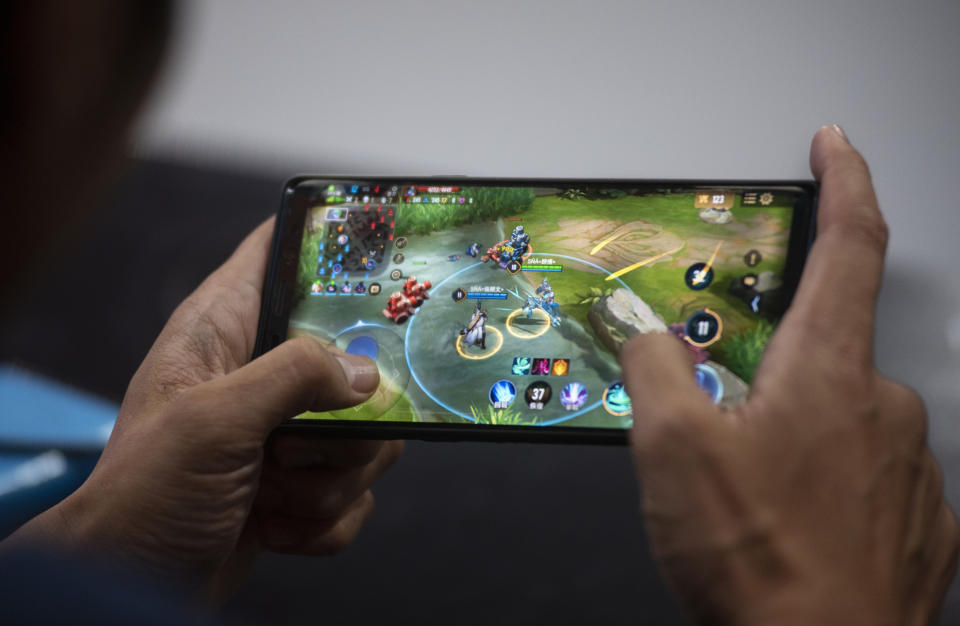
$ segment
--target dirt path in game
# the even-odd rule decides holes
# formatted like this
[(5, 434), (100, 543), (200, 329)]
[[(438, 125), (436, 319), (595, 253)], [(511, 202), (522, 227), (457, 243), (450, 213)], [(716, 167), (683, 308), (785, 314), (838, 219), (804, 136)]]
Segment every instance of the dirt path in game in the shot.
[[(683, 227), (665, 227), (643, 220), (638, 220), (622, 224), (610, 220), (594, 219), (561, 219), (556, 230), (538, 237), (539, 249), (582, 257), (592, 256), (598, 264), (612, 268), (621, 267), (655, 255), (680, 248), (679, 252), (654, 262), (689, 264), (709, 258), (720, 238), (730, 243), (720, 248), (715, 263), (722, 263), (742, 255), (745, 248), (756, 249), (763, 255), (781, 254), (788, 235), (778, 221), (767, 214), (760, 214), (744, 220), (713, 227), (719, 230), (716, 236), (685, 236)], [(605, 244), (590, 256), (590, 251), (600, 244)]]

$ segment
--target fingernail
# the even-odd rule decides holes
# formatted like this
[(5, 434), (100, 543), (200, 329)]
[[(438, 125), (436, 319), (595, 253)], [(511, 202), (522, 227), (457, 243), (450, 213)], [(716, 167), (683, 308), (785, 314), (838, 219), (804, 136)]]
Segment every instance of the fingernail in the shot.
[(344, 353), (335, 355), (341, 366), (347, 378), (348, 382), (353, 390), (360, 393), (369, 393), (376, 389), (379, 382), (379, 374), (376, 365), (370, 359), (352, 354)]
[(849, 139), (846, 134), (844, 130), (837, 124), (833, 124), (829, 127), (845, 142), (850, 144)]

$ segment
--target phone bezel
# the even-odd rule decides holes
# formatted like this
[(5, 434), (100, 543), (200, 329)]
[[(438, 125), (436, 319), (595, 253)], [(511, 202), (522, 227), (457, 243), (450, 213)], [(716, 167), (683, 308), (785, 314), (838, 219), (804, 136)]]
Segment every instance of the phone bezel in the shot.
[[(583, 187), (620, 187), (660, 189), (698, 189), (753, 188), (768, 190), (783, 186), (803, 189), (796, 203), (792, 221), (783, 281), (788, 304), (792, 301), (815, 233), (818, 186), (813, 180), (616, 179), (548, 178), (497, 178), (398, 176), (301, 175), (292, 178), (284, 184), (264, 281), (256, 341), (252, 359), (285, 340), (292, 301), (292, 287), (295, 283), (306, 207), (293, 206), (289, 199), (296, 196), (292, 191), (303, 182), (315, 180), (324, 184), (433, 184), (456, 183), (462, 186), (518, 186), (572, 188)], [(627, 442), (628, 430), (621, 429), (557, 426), (499, 426), (449, 423), (363, 422), (347, 420), (287, 420), (279, 429), (304, 435), (370, 439), (416, 439), (420, 440), (522, 442), (623, 445)]]

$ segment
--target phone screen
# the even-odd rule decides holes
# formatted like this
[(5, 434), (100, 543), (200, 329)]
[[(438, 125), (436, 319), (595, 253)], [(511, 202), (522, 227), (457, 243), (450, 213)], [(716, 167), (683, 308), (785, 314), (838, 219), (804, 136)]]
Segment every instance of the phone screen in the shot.
[(631, 401), (622, 382), (616, 353), (626, 340), (638, 333), (670, 333), (690, 352), (696, 364), (692, 374), (703, 393), (722, 406), (744, 402), (762, 353), (795, 288), (789, 261), (792, 229), (799, 201), (809, 202), (810, 188), (788, 186), (707, 188), (701, 185), (657, 187), (620, 184), (532, 186), (499, 183), (395, 182), (301, 179), (287, 189), (288, 201), (298, 204), (299, 265), (289, 308), (287, 336), (311, 335), (346, 352), (364, 355), (376, 361), (382, 378), (376, 394), (359, 406), (331, 412), (303, 414), (297, 419), (522, 426), (625, 429), (631, 425)]

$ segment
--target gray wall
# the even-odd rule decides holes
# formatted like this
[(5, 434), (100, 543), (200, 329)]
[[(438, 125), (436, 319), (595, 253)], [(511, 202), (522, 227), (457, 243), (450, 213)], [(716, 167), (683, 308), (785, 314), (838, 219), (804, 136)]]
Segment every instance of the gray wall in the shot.
[(507, 2), (289, 1), (209, 0), (184, 4), (179, 38), (159, 93), (140, 128), (136, 149), (141, 153), (254, 167), (283, 175), (304, 171), (380, 173), (642, 177), (806, 177), (809, 136), (822, 124), (840, 122), (870, 162), (892, 236), (878, 322), (877, 358), (882, 371), (915, 387), (925, 396), (932, 415), (931, 440), (947, 471), (948, 490), (955, 506), (960, 505), (960, 190), (960, 3), (955, 1), (806, 1)]

